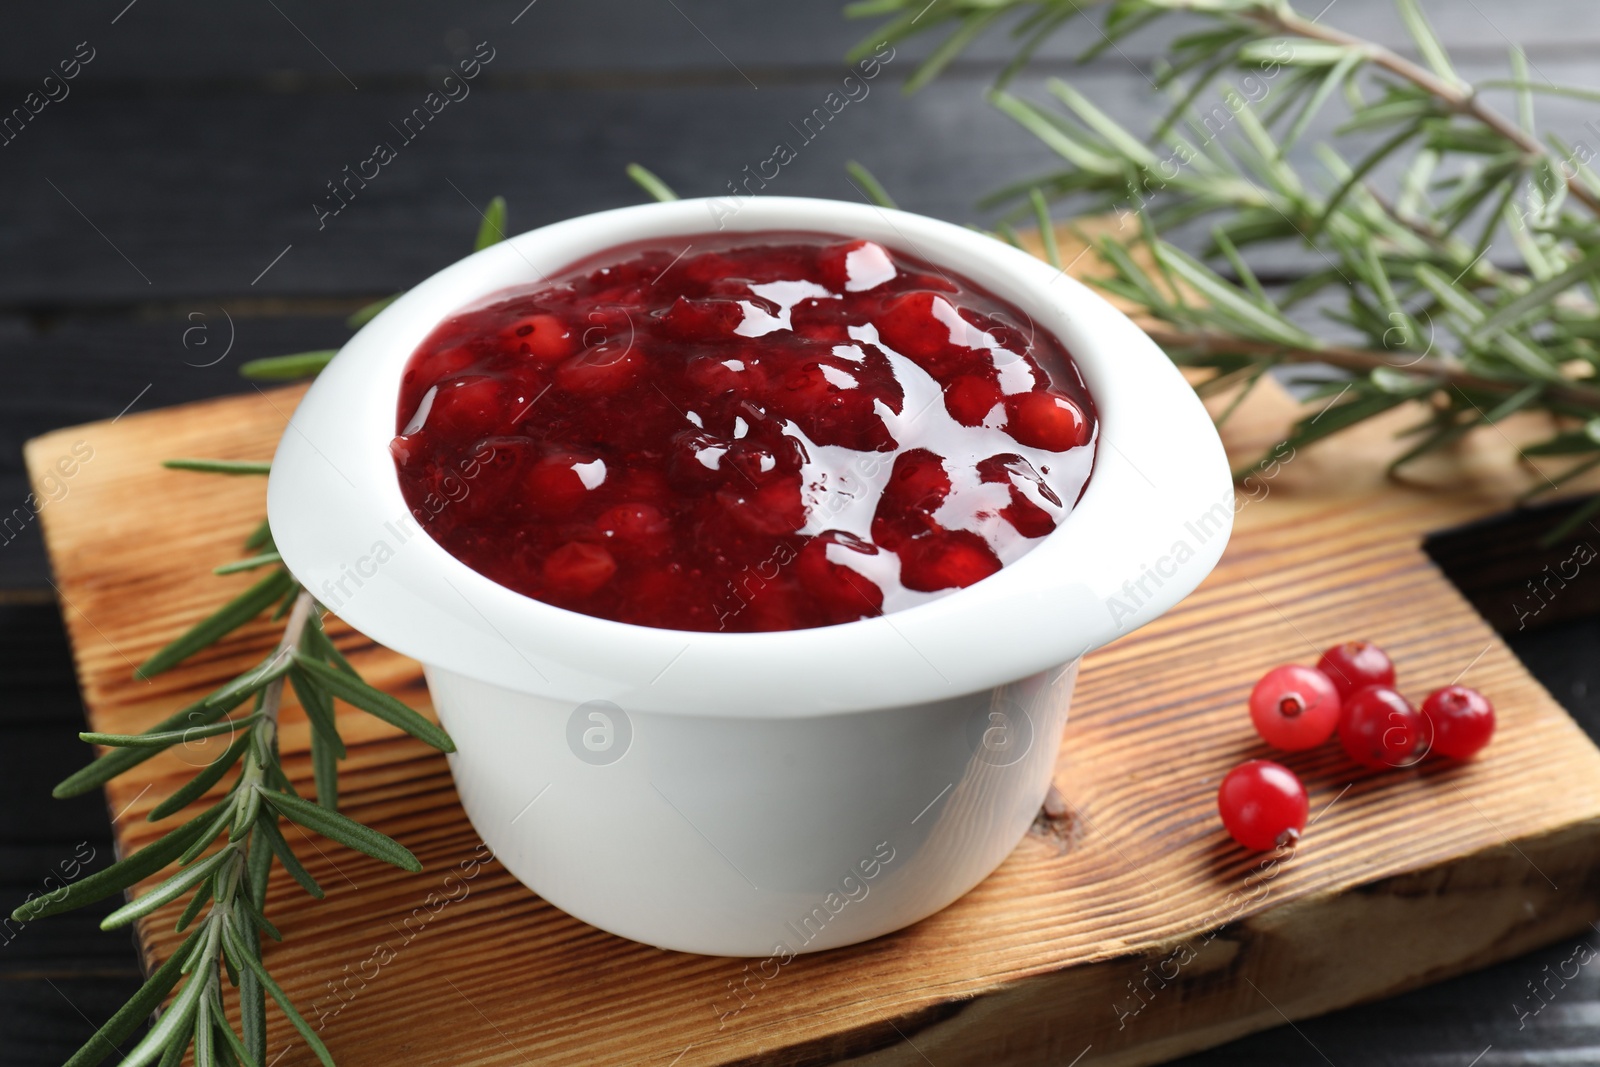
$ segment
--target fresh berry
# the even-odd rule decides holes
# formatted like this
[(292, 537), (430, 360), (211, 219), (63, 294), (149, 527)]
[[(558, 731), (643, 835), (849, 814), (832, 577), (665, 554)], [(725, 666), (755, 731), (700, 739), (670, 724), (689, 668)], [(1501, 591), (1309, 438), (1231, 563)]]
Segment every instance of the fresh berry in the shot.
[(1317, 667), (1331, 679), (1341, 698), (1347, 698), (1359, 690), (1368, 686), (1394, 687), (1396, 677), (1395, 667), (1389, 656), (1379, 646), (1363, 640), (1344, 642), (1327, 649), (1318, 661)]
[(1429, 693), (1422, 706), (1422, 713), (1431, 725), (1433, 733), (1432, 751), (1453, 759), (1469, 759), (1489, 743), (1496, 725), (1495, 711), (1489, 700), (1477, 690), (1452, 684)]
[(444, 320), (413, 353), (403, 372), (391, 453), (406, 504), (433, 539), (464, 564), (514, 590), (576, 612), (635, 624), (709, 631), (749, 631), (824, 626), (868, 618), (895, 604), (977, 583), (1057, 529), (1083, 491), (1093, 453), (1058, 463), (1062, 450), (1095, 448), (1096, 411), (1061, 341), (1031, 326), (1026, 315), (966, 280), (875, 242), (826, 235), (709, 233), (643, 241), (597, 254), (533, 286), (504, 293)]
[(1356, 692), (1344, 702), (1338, 726), (1338, 733), (1343, 748), (1353, 761), (1368, 768), (1403, 767), (1412, 765), (1425, 754), (1430, 739), (1427, 720), (1396, 690), (1383, 686), (1369, 686)]
[(1254, 726), (1264, 741), (1280, 750), (1297, 751), (1313, 748), (1329, 740), (1339, 723), (1341, 700), (1335, 685), (1322, 671), (1296, 664), (1289, 664), (1272, 669), (1257, 682), (1250, 695), (1249, 708)]
[(1305, 826), (1309, 809), (1308, 795), (1299, 778), (1287, 768), (1273, 761), (1257, 759), (1243, 763), (1228, 773), (1218, 790), (1218, 810), (1225, 828), (1233, 839), (1244, 847), (1257, 851), (1268, 851), (1297, 841)]

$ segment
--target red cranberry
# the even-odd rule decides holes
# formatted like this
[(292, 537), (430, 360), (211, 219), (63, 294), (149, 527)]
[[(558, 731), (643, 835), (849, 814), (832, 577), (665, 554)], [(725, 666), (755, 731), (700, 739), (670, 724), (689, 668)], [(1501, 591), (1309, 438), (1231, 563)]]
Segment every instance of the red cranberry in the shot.
[(945, 296), (927, 292), (913, 292), (889, 301), (877, 322), (880, 338), (892, 349), (916, 363), (931, 376), (942, 383), (951, 381), (960, 375), (992, 373), (993, 363), (988, 351), (974, 346), (983, 341), (982, 331), (970, 324), (957, 307)]
[(1433, 733), (1432, 751), (1449, 758), (1464, 760), (1472, 757), (1489, 743), (1496, 725), (1495, 711), (1489, 700), (1475, 689), (1458, 685), (1451, 685), (1432, 691), (1425, 700), (1421, 710), (1431, 725)]
[(592, 460), (587, 461), (571, 454), (558, 454), (541, 460), (530, 467), (525, 480), (528, 503), (537, 512), (543, 514), (563, 514), (571, 511), (591, 492), (590, 483), (594, 481)]
[(515, 507), (521, 502), (520, 490), (525, 473), (536, 459), (536, 448), (531, 440), (518, 436), (495, 436), (481, 439), (458, 464), (460, 476), (465, 483), (469, 494), (483, 494), (488, 500), (503, 501), (504, 507)]
[(1003, 398), (998, 384), (988, 378), (969, 374), (954, 379), (944, 388), (944, 401), (946, 409), (954, 420), (966, 426), (979, 426)]
[(696, 595), (701, 591), (679, 568), (669, 564), (666, 568), (634, 573), (629, 580), (616, 579), (626, 587), (615, 616), (618, 620), (639, 625), (692, 630), (715, 630), (720, 628), (712, 597)]
[(875, 542), (896, 551), (906, 540), (935, 528), (932, 518), (951, 490), (951, 481), (942, 459), (927, 449), (913, 449), (900, 455), (896, 460), (876, 510), (872, 525), (872, 537)]
[(769, 582), (761, 585), (747, 584), (747, 603), (742, 614), (747, 621), (748, 628), (757, 631), (774, 631), (794, 629), (801, 625), (801, 613), (797, 598), (787, 583)]
[(905, 273), (905, 286), (909, 289), (929, 290), (942, 293), (957, 294), (962, 292), (962, 288), (943, 272), (934, 273), (912, 270)]
[(765, 391), (767, 378), (765, 369), (757, 359), (734, 356), (699, 356), (687, 363), (685, 374), (688, 380), (708, 396), (731, 392), (741, 396), (759, 396)]
[(909, 589), (928, 592), (969, 586), (1001, 569), (1000, 561), (982, 538), (967, 530), (933, 531), (903, 543), (898, 551), (901, 559), (901, 582)]
[(1061, 500), (1036, 469), (1023, 457), (1013, 454), (1002, 454), (980, 461), (977, 466), (982, 482), (1002, 482), (1009, 486), (1011, 502), (999, 512), (1022, 536), (1029, 538), (1043, 537), (1054, 530), (1056, 521), (1052, 515), (1022, 491), (1021, 485), (1025, 483), (1032, 485), (1036, 493), (1057, 506), (1061, 506)]
[(1269, 851), (1297, 841), (1306, 824), (1309, 808), (1306, 790), (1296, 775), (1286, 767), (1268, 760), (1251, 760), (1236, 767), (1223, 779), (1218, 792), (1218, 809), (1225, 828), (1235, 841), (1246, 848), (1257, 851)]
[(1420, 759), (1429, 742), (1428, 723), (1415, 707), (1394, 689), (1382, 686), (1369, 686), (1354, 693), (1343, 705), (1338, 726), (1341, 745), (1352, 760), (1365, 767), (1375, 768), (1410, 766)]
[(738, 273), (739, 264), (726, 255), (714, 252), (704, 252), (691, 256), (685, 255), (677, 268), (688, 281), (701, 284), (711, 284)]
[(1008, 354), (997, 357), (1001, 359), (1014, 358), (1014, 354), (1026, 351), (1029, 346), (1027, 335), (1003, 316), (971, 312), (965, 318)]
[(1340, 696), (1334, 684), (1322, 671), (1295, 664), (1289, 664), (1272, 669), (1258, 681), (1251, 693), (1249, 703), (1251, 717), (1257, 731), (1268, 744), (1287, 751), (1297, 751), (1313, 748), (1327, 741), (1339, 724), (1341, 705)]
[(752, 533), (772, 535), (786, 534), (797, 530), (805, 523), (805, 510), (801, 495), (800, 478), (794, 475), (759, 487), (743, 486), (731, 486), (718, 492), (717, 497), (734, 521)]
[[(795, 420), (812, 440), (820, 444), (837, 445), (867, 452), (891, 450), (896, 445), (873, 402), (879, 398), (861, 387), (861, 379), (854, 369), (840, 367), (831, 361), (817, 361), (801, 365), (789, 373), (772, 397), (780, 413)], [(896, 395), (894, 406), (898, 407), (899, 399)]]
[(1086, 444), (1089, 439), (1089, 423), (1082, 409), (1069, 398), (1050, 392), (1028, 392), (1007, 398), (1009, 428), (1013, 436), (1023, 444), (1051, 451), (1064, 451)]
[(812, 299), (795, 307), (792, 317), (795, 334), (830, 350), (835, 345), (852, 345), (848, 325), (818, 317), (822, 314), (822, 302)]
[(502, 331), (501, 337), (512, 350), (545, 362), (560, 360), (572, 354), (576, 350), (577, 340), (571, 328), (558, 317), (547, 313), (539, 313), (522, 317)]
[(431, 354), (417, 367), (419, 375), (431, 382), (437, 382), (465, 371), (476, 363), (480, 357), (469, 348), (464, 346), (445, 348)]
[(950, 328), (936, 316), (940, 312), (954, 314), (946, 298), (934, 293), (920, 291), (903, 294), (889, 301), (876, 323), (880, 337), (890, 348), (920, 364), (939, 357), (950, 344)]
[(690, 300), (680, 296), (667, 311), (661, 320), (669, 337), (685, 341), (708, 341), (731, 337), (744, 318), (743, 308), (736, 302), (727, 300)]
[(602, 513), (596, 523), (596, 528), (609, 544), (615, 544), (620, 551), (641, 553), (646, 556), (658, 556), (670, 546), (672, 525), (660, 509), (648, 503), (628, 503), (613, 507)]
[(810, 540), (801, 550), (795, 563), (796, 576), (802, 587), (814, 598), (828, 622), (843, 622), (881, 613), (884, 593), (873, 581), (850, 567), (828, 560), (830, 546), (840, 546), (833, 551), (854, 552), (864, 558), (879, 554), (876, 547), (844, 533), (831, 531)]
[(1044, 537), (1055, 529), (1055, 520), (1052, 515), (1022, 494), (1014, 485), (1011, 490), (1012, 502), (1000, 510), (999, 514), (1023, 537), (1031, 539)]
[(543, 564), (543, 577), (549, 588), (560, 595), (579, 596), (590, 594), (608, 582), (616, 572), (617, 564), (609, 552), (601, 546), (579, 542), (570, 542), (553, 551)]
[(819, 279), (824, 286), (835, 292), (856, 292), (872, 289), (896, 277), (897, 271), (890, 255), (882, 246), (870, 241), (863, 240), (827, 246), (818, 252)]
[(1345, 642), (1331, 647), (1323, 653), (1317, 665), (1330, 679), (1342, 697), (1348, 697), (1360, 689), (1372, 685), (1394, 687), (1396, 676), (1394, 665), (1387, 654), (1375, 644), (1360, 640)]
[(639, 369), (640, 358), (626, 342), (609, 340), (591, 347), (559, 364), (555, 376), (555, 385), (569, 393), (603, 396), (617, 393), (631, 383)]
[(479, 375), (465, 375), (441, 381), (427, 413), (424, 428), (433, 433), (478, 438), (501, 427), (506, 416), (503, 384), (498, 378)]

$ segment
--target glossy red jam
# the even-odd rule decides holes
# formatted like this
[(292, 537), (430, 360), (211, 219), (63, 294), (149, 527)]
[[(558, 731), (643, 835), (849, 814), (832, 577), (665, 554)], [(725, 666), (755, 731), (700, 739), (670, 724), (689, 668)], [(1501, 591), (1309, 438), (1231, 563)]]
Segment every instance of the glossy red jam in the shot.
[(505, 292), (442, 323), (414, 353), (403, 376), (393, 453), (405, 499), (419, 522), (451, 555), (507, 587), (562, 608), (631, 623), (689, 630), (757, 631), (824, 626), (897, 610), (979, 581), (1024, 554), (1063, 519), (1080, 495), (1092, 467), (1096, 426), (1093, 406), (1066, 351), (1020, 311), (947, 271), (872, 243), (812, 233), (683, 236), (610, 250), (529, 289)]

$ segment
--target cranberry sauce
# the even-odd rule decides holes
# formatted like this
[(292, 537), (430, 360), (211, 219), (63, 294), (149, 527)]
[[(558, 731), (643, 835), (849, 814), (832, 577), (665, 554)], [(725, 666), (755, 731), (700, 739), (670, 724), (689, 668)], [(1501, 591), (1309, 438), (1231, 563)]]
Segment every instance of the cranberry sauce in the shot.
[(465, 564), (515, 591), (573, 611), (631, 623), (688, 630), (779, 630), (829, 625), (901, 609), (981, 580), (1024, 554), (1061, 521), (1081, 494), (1093, 462), (1096, 419), (1090, 399), (1064, 347), (1015, 308), (949, 272), (873, 243), (810, 233), (682, 236), (610, 250), (531, 288), (502, 293), (443, 322), (412, 355), (403, 378), (393, 452), (405, 501), (430, 536)]

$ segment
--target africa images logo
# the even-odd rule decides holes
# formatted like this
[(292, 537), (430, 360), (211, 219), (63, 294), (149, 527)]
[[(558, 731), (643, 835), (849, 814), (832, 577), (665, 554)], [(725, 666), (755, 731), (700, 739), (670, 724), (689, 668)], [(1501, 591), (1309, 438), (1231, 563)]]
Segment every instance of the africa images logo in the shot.
[(593, 766), (611, 765), (622, 759), (630, 747), (633, 737), (631, 720), (625, 711), (613, 702), (602, 700), (591, 700), (575, 707), (567, 720), (566, 733), (568, 747), (579, 760)]

